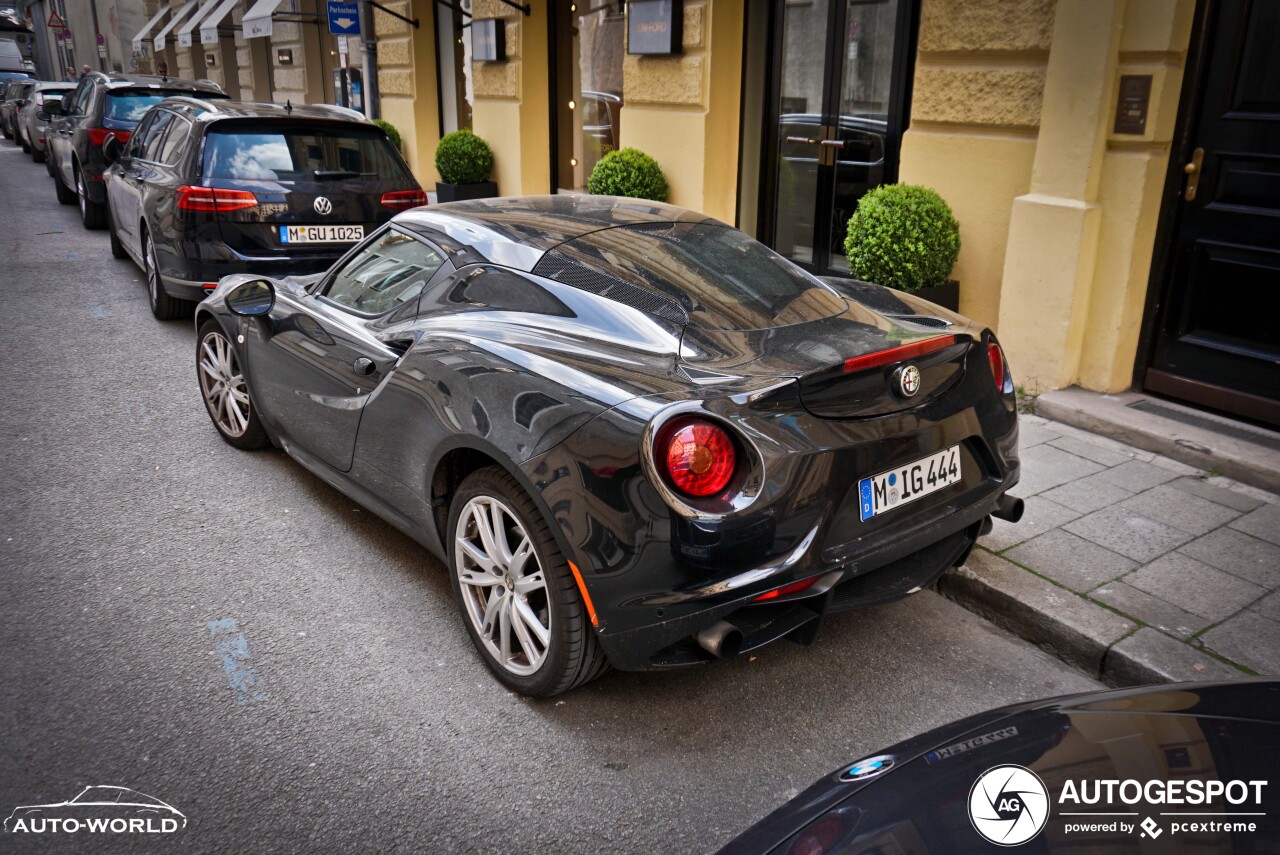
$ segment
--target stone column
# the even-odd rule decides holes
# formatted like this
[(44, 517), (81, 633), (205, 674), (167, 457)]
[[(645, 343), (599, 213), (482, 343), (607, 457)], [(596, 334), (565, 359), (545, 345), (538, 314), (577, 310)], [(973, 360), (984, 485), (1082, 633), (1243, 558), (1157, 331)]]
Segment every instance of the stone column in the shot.
[(1019, 383), (1032, 392), (1069, 385), (1076, 377), (1084, 335), (1101, 225), (1101, 212), (1097, 198), (1112, 102), (1112, 85), (1120, 40), (1124, 0), (1058, 0), (1029, 192), (1014, 200), (1004, 265), (998, 331)]
[(500, 18), (505, 24), (506, 62), (473, 62), (474, 88), (473, 131), (485, 139), (495, 152), (494, 177), (501, 195), (544, 194), (551, 191), (552, 183), (550, 156), (550, 69), (547, 1), (533, 3), (532, 14), (527, 16), (495, 0), (473, 0), (473, 19)]
[(425, 191), (431, 192), (438, 177), (434, 167), (434, 153), (439, 140), (439, 115), (435, 57), (436, 29), (432, 0), (420, 0), (412, 4), (406, 0), (392, 0), (382, 4), (404, 16), (420, 21), (417, 28), (378, 9), (373, 10), (373, 27), (377, 39), (378, 81), (382, 118), (394, 125), (402, 136), (402, 152)]
[(626, 56), (624, 63), (624, 91), (620, 122), (622, 147), (636, 147), (655, 158), (664, 171), (671, 189), (670, 203), (704, 212), (732, 225), (736, 221), (738, 157), (744, 14), (740, 3), (703, 0), (688, 0), (684, 7), (682, 55), (670, 57)]

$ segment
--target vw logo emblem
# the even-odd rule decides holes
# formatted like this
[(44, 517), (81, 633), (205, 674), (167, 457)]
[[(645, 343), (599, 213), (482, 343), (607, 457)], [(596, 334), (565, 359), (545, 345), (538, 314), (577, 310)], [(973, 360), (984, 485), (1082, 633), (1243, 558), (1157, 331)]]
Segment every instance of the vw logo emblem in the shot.
[(332, 212), (332, 203), (328, 198), (321, 196), (316, 198), (313, 204), (313, 207), (317, 214), (327, 215)]
[(921, 374), (918, 368), (912, 364), (899, 369), (896, 373), (896, 381), (899, 393), (904, 397), (909, 398), (917, 394), (921, 386)]

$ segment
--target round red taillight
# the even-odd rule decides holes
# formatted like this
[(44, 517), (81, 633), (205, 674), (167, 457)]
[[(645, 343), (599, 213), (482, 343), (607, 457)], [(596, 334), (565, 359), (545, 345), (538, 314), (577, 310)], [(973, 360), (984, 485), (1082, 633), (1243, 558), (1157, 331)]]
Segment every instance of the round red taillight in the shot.
[(733, 476), (736, 465), (736, 456), (732, 439), (724, 429), (708, 421), (696, 420), (682, 423), (664, 434), (665, 439), (658, 450), (660, 460), (665, 461), (666, 471), (675, 487), (685, 494), (696, 497), (711, 496), (723, 490)]

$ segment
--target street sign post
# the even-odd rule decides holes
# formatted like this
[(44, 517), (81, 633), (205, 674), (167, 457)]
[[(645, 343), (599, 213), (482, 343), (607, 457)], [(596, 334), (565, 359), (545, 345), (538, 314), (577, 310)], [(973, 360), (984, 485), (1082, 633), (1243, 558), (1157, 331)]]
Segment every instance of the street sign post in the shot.
[(49, 28), (61, 30), (66, 28), (66, 24), (63, 18), (58, 14), (56, 10), (52, 10), (46, 23)]
[(357, 3), (340, 0), (327, 0), (327, 14), (330, 33), (336, 35), (360, 35), (359, 11)]

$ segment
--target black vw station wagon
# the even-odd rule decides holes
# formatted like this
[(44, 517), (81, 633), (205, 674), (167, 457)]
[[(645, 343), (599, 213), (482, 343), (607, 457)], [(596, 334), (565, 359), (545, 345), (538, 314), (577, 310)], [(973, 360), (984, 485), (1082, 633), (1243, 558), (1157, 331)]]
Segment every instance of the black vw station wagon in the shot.
[(227, 274), (243, 273), (282, 276), (323, 272), (360, 240), (398, 212), (425, 204), (428, 200), (399, 153), (383, 131), (355, 111), (328, 105), (299, 106), (177, 97), (166, 100), (150, 111), (126, 146), (110, 141), (103, 148), (112, 165), (105, 174), (112, 253), (117, 258), (131, 257), (146, 273), (151, 309), (159, 320), (182, 317)]
[(48, 155), (58, 201), (64, 204), (78, 203), (84, 228), (100, 229), (106, 226), (102, 174), (107, 165), (102, 154), (102, 144), (110, 134), (125, 143), (140, 120), (151, 107), (168, 97), (181, 94), (196, 95), (206, 100), (228, 96), (213, 82), (131, 74), (91, 72), (82, 79), (77, 87), (58, 104), (46, 108), (50, 121), (46, 132)]

